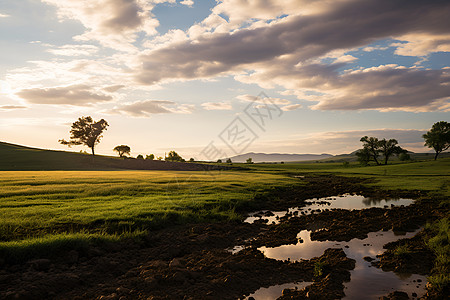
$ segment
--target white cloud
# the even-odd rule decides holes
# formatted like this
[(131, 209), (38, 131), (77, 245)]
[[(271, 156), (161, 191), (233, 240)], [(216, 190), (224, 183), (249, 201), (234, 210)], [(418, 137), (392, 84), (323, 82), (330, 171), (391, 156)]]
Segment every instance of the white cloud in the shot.
[(284, 111), (292, 111), (303, 107), (302, 106), (301, 104), (293, 104), (291, 105), (283, 106), (281, 109)]
[(158, 20), (154, 18), (151, 12), (153, 5), (144, 0), (45, 0), (41, 0), (45, 3), (58, 7), (58, 15), (61, 20), (70, 19), (80, 21), (87, 30), (86, 32), (79, 36), (75, 37), (75, 40), (83, 41), (94, 40), (98, 40), (102, 45), (124, 51), (134, 51), (136, 50), (132, 43), (136, 40), (138, 32), (143, 32), (150, 36), (157, 33), (156, 28), (159, 24)]
[(379, 51), (387, 50), (390, 47), (376, 46), (367, 46), (362, 49), (362, 51), (368, 52)]
[(190, 7), (194, 5), (194, 1), (192, 0), (182, 0), (184, 1), (180, 1), (180, 4), (188, 6), (190, 6)]
[(392, 43), (391, 46), (396, 47), (395, 54), (399, 55), (408, 56), (425, 56), (431, 53), (440, 52), (450, 52), (450, 34), (447, 33), (443, 34), (436, 34), (418, 33), (413, 34), (409, 34), (398, 37), (395, 38), (403, 42)]
[(0, 13), (0, 18), (5, 18), (10, 17), (10, 15)]
[(161, 114), (176, 113), (187, 114), (191, 113), (194, 109), (193, 105), (185, 104), (177, 104), (176, 102), (164, 100), (147, 100), (143, 101), (139, 101), (131, 103), (127, 103), (117, 106), (110, 110), (105, 111), (105, 113), (112, 114), (121, 114), (128, 115), (134, 117), (148, 117), (154, 114)]
[(65, 45), (55, 48), (46, 50), (54, 55), (67, 56), (89, 56), (95, 54), (99, 50), (97, 46), (91, 45)]
[(232, 106), (230, 103), (224, 102), (207, 102), (201, 104), (204, 109), (207, 110), (232, 110)]

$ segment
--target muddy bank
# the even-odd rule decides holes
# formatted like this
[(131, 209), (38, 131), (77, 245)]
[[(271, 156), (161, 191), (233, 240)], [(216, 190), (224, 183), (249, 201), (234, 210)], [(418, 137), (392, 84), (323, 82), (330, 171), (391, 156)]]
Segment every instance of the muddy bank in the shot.
[[(0, 298), (5, 299), (188, 299), (235, 299), (248, 295), (261, 287), (300, 281), (313, 281), (312, 285), (300, 291), (288, 290), (283, 291), (283, 299), (302, 299), (307, 296), (311, 299), (336, 299), (344, 296), (344, 282), (350, 280), (350, 271), (354, 266), (354, 261), (346, 257), (341, 249), (328, 250), (320, 257), (298, 262), (282, 261), (266, 258), (256, 247), (297, 243), (297, 233), (304, 229), (316, 230), (311, 235), (311, 239), (322, 240), (330, 239), (343, 241), (367, 236), (369, 232), (389, 229), (406, 231), (417, 228), (442, 213), (431, 200), (423, 200), (409, 206), (387, 209), (378, 208), (359, 211), (323, 211), (310, 215), (282, 219), (278, 225), (235, 223), (196, 224), (173, 227), (151, 232), (142, 242), (130, 241), (101, 248), (92, 248), (83, 252), (71, 251), (56, 258), (38, 258), (23, 264), (9, 264), (5, 261), (0, 268)], [(362, 187), (361, 180), (319, 176), (306, 179), (309, 183), (307, 188), (281, 196), (275, 201), (269, 203), (267, 208), (280, 210), (294, 206), (300, 206), (305, 199), (355, 192), (382, 196), (384, 194)], [(390, 196), (418, 196), (419, 192), (386, 192)], [(225, 250), (238, 245), (247, 245), (245, 249), (235, 254)], [(382, 267), (388, 268), (390, 259), (381, 257)]]

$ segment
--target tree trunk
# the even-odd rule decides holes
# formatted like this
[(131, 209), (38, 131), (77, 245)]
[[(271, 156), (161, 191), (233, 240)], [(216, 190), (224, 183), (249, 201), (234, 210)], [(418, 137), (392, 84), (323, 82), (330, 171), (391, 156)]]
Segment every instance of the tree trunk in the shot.
[(380, 165), (380, 164), (377, 159), (375, 155), (373, 155), (374, 160), (376, 164), (376, 165)]
[(434, 160), (437, 160), (437, 158), (439, 154), (440, 153), (436, 151), (436, 153), (434, 157)]
[(91, 147), (93, 157), (94, 155), (95, 157), (94, 147)]

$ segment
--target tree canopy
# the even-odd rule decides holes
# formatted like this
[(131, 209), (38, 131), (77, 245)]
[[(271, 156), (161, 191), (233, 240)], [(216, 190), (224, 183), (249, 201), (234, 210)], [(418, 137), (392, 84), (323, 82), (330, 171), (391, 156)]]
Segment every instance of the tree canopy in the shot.
[(131, 150), (129, 146), (125, 145), (121, 145), (117, 146), (112, 150), (118, 152), (120, 158), (121, 157), (122, 157), (127, 154), (130, 155)]
[(165, 159), (167, 161), (179, 162), (183, 162), (185, 161), (178, 153), (174, 151), (170, 151)]
[(439, 154), (444, 151), (450, 148), (450, 123), (443, 121), (435, 123), (432, 127), (427, 133), (423, 135), (425, 142), (425, 146), (435, 149), (435, 155), (434, 160), (436, 160)]
[(94, 148), (101, 140), (103, 131), (105, 131), (109, 125), (104, 119), (96, 122), (89, 115), (88, 117), (82, 117), (72, 124), (70, 132), (71, 136), (69, 141), (62, 139), (58, 141), (62, 144), (67, 146), (78, 145), (85, 145), (92, 149), (92, 154), (95, 155)]
[(398, 155), (402, 153), (406, 153), (407, 151), (400, 147), (396, 139), (390, 139), (388, 140), (384, 139), (380, 140), (376, 137), (372, 137), (364, 136), (360, 140), (363, 144), (363, 148), (356, 152), (358, 159), (362, 164), (368, 164), (372, 160), (378, 165), (380, 165), (379, 156), (381, 155), (384, 159), (384, 164), (387, 165), (389, 158), (393, 155)]

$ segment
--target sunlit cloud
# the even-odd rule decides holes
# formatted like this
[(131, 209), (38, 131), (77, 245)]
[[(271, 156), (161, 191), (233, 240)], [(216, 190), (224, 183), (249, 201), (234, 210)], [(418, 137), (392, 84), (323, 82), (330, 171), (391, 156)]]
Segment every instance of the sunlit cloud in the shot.
[(151, 12), (153, 5), (143, 0), (99, 0), (95, 1), (87, 0), (41, 0), (45, 3), (58, 7), (58, 16), (61, 20), (70, 19), (80, 21), (87, 30), (86, 32), (79, 36), (75, 37), (75, 40), (82, 41), (96, 40), (105, 46), (124, 51), (132, 51), (136, 50), (132, 43), (136, 40), (138, 32), (143, 32), (148, 35), (153, 35), (157, 33), (156, 28), (159, 24), (158, 20), (154, 18)]
[[(419, 32), (423, 34), (433, 34), (446, 31), (450, 26), (450, 22), (442, 12), (446, 10), (450, 11), (450, 4), (430, 3), (426, 5), (419, 1), (399, 1), (386, 3), (380, 12), (379, 1), (369, 1), (345, 1), (326, 6), (324, 1), (317, 1), (317, 7), (306, 14), (300, 14), (301, 9), (297, 9), (299, 14), (266, 24), (262, 27), (241, 29), (230, 32), (199, 33), (195, 43), (190, 40), (181, 40), (174, 43), (167, 42), (165, 46), (146, 51), (140, 58), (142, 66), (136, 75), (136, 80), (141, 84), (153, 84), (166, 81), (206, 78), (235, 74), (235, 79), (248, 84), (256, 83), (264, 88), (274, 88), (280, 86), (290, 90), (301, 90), (307, 88), (326, 95), (313, 97), (321, 101), (314, 109), (350, 109), (409, 110), (428, 111), (447, 107), (444, 98), (448, 93), (446, 74), (427, 70), (408, 70), (392, 72), (385, 71), (383, 75), (389, 75), (378, 84), (370, 81), (381, 75), (381, 71), (369, 70), (373, 76), (365, 75), (356, 82), (364, 84), (358, 89), (349, 79), (358, 77), (346, 74), (341, 75), (338, 70), (353, 61), (357, 58), (344, 52), (372, 43), (376, 39), (407, 35)], [(212, 10), (237, 15), (236, 19), (246, 18), (239, 13), (248, 1), (225, 1)], [(405, 99), (411, 95), (407, 88), (408, 82), (413, 76), (416, 81), (423, 79), (435, 87), (436, 91), (427, 91), (423, 83), (421, 88), (416, 88), (412, 100)], [(272, 18), (288, 8), (282, 8), (266, 14), (261, 2), (261, 11), (255, 15), (260, 18)], [(420, 26), (411, 26), (411, 15), (418, 15), (414, 22)], [(332, 59), (332, 65), (318, 63), (327, 59)], [(349, 82), (353, 89), (346, 87)], [(391, 85), (400, 82), (399, 86)]]
[(55, 48), (46, 50), (54, 55), (69, 56), (88, 56), (94, 54), (99, 50), (97, 46), (91, 45), (65, 45)]
[(186, 113), (191, 113), (194, 109), (193, 105), (181, 104), (177, 104), (176, 102), (164, 100), (147, 100), (143, 101), (139, 101), (132, 103), (127, 103), (122, 105), (116, 106), (109, 110), (105, 111), (105, 113), (112, 114), (122, 114), (134, 117), (149, 117), (154, 114)]
[(36, 104), (68, 105), (77, 106), (83, 106), (96, 104), (104, 102), (108, 102), (113, 100), (113, 96), (96, 91), (93, 87), (84, 85), (75, 85), (71, 86), (50, 88), (44, 88), (24, 89), (17, 93), (17, 95), (29, 103)]
[(0, 105), (0, 110), (6, 111), (10, 110), (23, 109), (27, 108), (26, 106), (14, 105), (2, 105), (1, 107)]
[(202, 103), (201, 106), (206, 110), (232, 110), (232, 106), (230, 103), (224, 102), (205, 102), (207, 103)]
[(11, 16), (6, 14), (0, 13), (0, 18), (6, 18)]
[(293, 104), (291, 105), (287, 105), (282, 107), (281, 109), (284, 111), (291, 111), (302, 108), (302, 105), (300, 104)]
[(450, 52), (450, 33), (440, 34), (432, 34), (417, 33), (413, 34), (408, 34), (395, 38), (403, 42), (399, 42), (393, 43), (390, 45), (396, 47), (395, 54), (399, 55), (408, 56), (425, 56), (431, 53), (440, 52)]
[(192, 6), (194, 5), (194, 1), (192, 0), (182, 0), (184, 1), (180, 1), (180, 4), (188, 6)]

